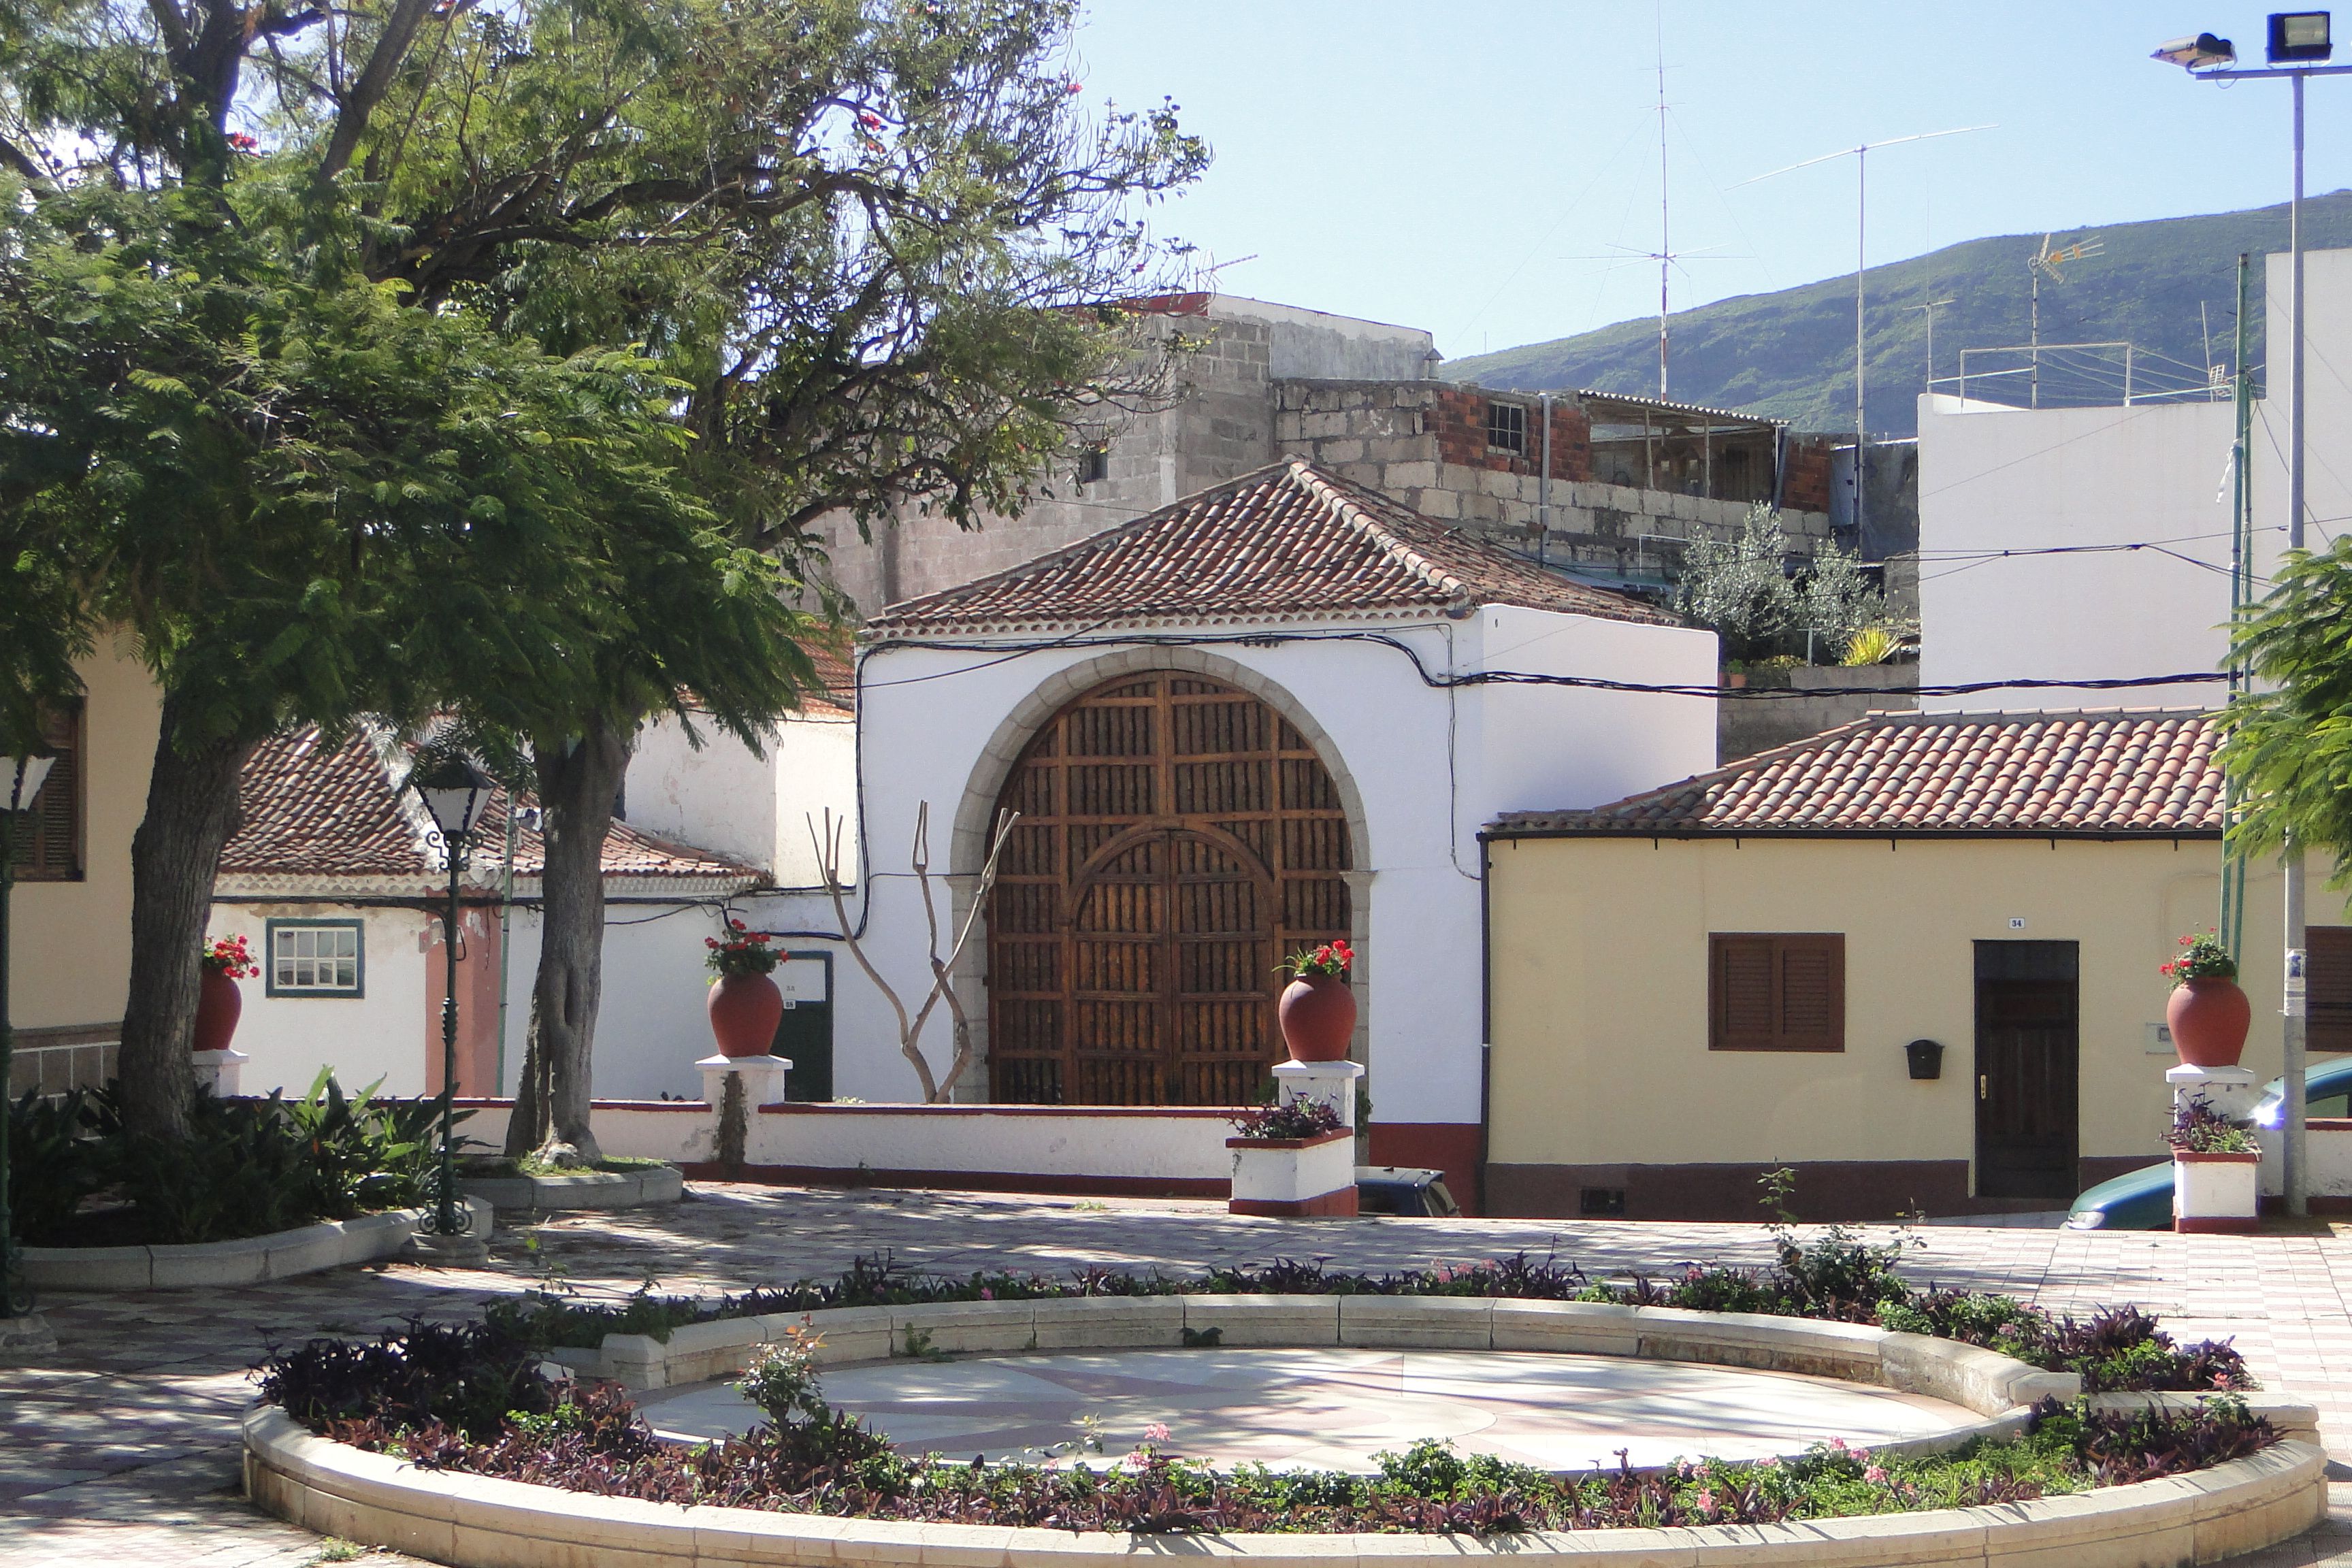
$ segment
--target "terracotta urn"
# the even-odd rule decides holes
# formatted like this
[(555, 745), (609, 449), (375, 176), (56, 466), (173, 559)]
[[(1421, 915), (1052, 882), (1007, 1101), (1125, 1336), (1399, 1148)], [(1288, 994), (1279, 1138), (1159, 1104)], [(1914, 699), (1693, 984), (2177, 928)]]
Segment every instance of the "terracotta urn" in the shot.
[(2168, 1022), (2179, 1060), (2183, 1065), (2209, 1068), (2238, 1066), (2251, 1024), (2251, 1003), (2235, 981), (2219, 976), (2185, 980), (2171, 992), (2168, 1003)]
[(1305, 975), (1293, 979), (1280, 994), (1277, 1008), (1278, 1024), (1291, 1058), (1303, 1063), (1346, 1060), (1358, 1014), (1357, 1003), (1346, 980), (1334, 975)]
[(200, 992), (193, 1032), (193, 1049), (198, 1053), (228, 1050), (242, 1014), (242, 994), (238, 982), (224, 972), (207, 967), (201, 972)]
[(783, 1007), (782, 994), (773, 980), (765, 973), (723, 975), (710, 989), (708, 1001), (709, 1018), (720, 1054), (730, 1058), (754, 1058), (770, 1055)]

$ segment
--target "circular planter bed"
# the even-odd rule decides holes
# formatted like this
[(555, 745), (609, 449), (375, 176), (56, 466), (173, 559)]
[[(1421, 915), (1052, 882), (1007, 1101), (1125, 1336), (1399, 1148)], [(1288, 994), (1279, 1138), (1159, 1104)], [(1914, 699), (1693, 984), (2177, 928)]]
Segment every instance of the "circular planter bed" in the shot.
[[(1998, 1505), (1752, 1524), (1479, 1534), (1132, 1534), (953, 1524), (650, 1502), (421, 1467), (315, 1436), (275, 1405), (255, 1406), (245, 1421), (247, 1491), (259, 1505), (309, 1528), (472, 1568), (538, 1568), (608, 1558), (700, 1564), (1097, 1563), (1153, 1554), (1274, 1563), (1427, 1564), (1434, 1556), (1609, 1564), (1976, 1563), (2023, 1554), (2074, 1565), (2206, 1562), (2266, 1546), (2305, 1531), (2326, 1512), (2325, 1455), (2314, 1440), (2315, 1413), (2271, 1401), (2256, 1405), (2284, 1440), (2195, 1473)], [(1198, 1345), (1209, 1332), (1223, 1347), (1307, 1345), (1530, 1351), (1637, 1357), (1805, 1373), (1933, 1394), (1976, 1414), (1979, 1426), (1936, 1440), (1946, 1443), (2022, 1430), (2039, 1401), (2073, 1398), (2080, 1380), (1961, 1343), (1861, 1325), (1586, 1302), (1467, 1299), (1211, 1295), (939, 1303), (727, 1320), (679, 1328), (665, 1345), (639, 1335), (606, 1335), (594, 1371), (635, 1373), (639, 1387), (707, 1380), (746, 1363), (760, 1346), (814, 1329), (822, 1364), (895, 1357)], [(2110, 1409), (2189, 1405), (2195, 1396), (2109, 1394)]]

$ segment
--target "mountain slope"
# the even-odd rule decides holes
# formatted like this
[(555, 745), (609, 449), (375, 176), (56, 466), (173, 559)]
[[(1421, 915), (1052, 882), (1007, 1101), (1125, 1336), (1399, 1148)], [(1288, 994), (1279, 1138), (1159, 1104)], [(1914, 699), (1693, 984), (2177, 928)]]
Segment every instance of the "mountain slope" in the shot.
[[(2215, 363), (2230, 363), (2234, 326), (2236, 256), (2253, 253), (2252, 359), (2261, 363), (2262, 255), (2286, 247), (2287, 219), (2284, 206), (2112, 226), (2054, 235), (2053, 249), (2096, 235), (2105, 253), (2066, 266), (2064, 281), (2042, 284), (2042, 339), (2044, 343), (2126, 339), (2135, 344), (2135, 392), (2193, 384), (2205, 360), (2199, 304), (2205, 304)], [(1854, 283), (1851, 274), (1768, 294), (1731, 297), (1670, 318), (1670, 395), (1678, 401), (1748, 410), (1788, 419), (1802, 429), (1851, 430), (1853, 418)], [(1955, 375), (1959, 350), (2027, 342), (2030, 313), (2028, 260), (2043, 243), (2038, 233), (1977, 239), (1870, 269), (1865, 310), (1869, 424), (1877, 434), (1912, 435), (1927, 373), (1927, 323), (1920, 304), (1949, 299), (1935, 314), (1937, 376)], [(1500, 389), (1585, 388), (1648, 395), (1657, 393), (1656, 319), (1623, 321), (1583, 334), (1447, 362), (1442, 374)], [(2045, 356), (2042, 374), (2043, 405), (2111, 400), (2120, 389), (2121, 356)], [(2352, 246), (2352, 190), (2305, 200), (2306, 245), (2315, 249)], [(2025, 376), (2009, 375), (1982, 384), (2002, 400), (2024, 402)], [(2022, 367), (2026, 355), (1993, 360), (1970, 353), (1969, 374)]]

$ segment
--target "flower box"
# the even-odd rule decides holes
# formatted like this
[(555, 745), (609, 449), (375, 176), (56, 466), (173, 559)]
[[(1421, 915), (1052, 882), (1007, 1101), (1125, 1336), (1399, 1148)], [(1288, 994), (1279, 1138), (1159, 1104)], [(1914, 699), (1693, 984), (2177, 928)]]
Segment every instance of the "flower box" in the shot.
[(2251, 1232), (2257, 1226), (2259, 1152), (2210, 1152), (2174, 1151), (2174, 1230), (2186, 1233)]
[(1353, 1131), (1343, 1127), (1311, 1138), (1293, 1139), (1228, 1138), (1226, 1147), (1232, 1152), (1233, 1173), (1229, 1212), (1244, 1215), (1279, 1216), (1354, 1216), (1357, 1212)]

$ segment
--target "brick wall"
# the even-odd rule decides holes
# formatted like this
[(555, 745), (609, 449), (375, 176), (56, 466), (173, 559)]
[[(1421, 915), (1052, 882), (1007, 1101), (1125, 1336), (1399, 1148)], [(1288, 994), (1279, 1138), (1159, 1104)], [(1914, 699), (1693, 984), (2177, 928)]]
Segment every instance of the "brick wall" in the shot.
[(1790, 437), (1784, 451), (1781, 505), (1784, 511), (1829, 511), (1832, 476), (1831, 438), (1823, 437)]
[[(1436, 437), (1439, 461), (1453, 466), (1522, 475), (1538, 475), (1541, 472), (1543, 449), (1539, 399), (1532, 397), (1497, 398), (1485, 391), (1441, 385), (1433, 386), (1433, 398), (1423, 416), (1427, 429)], [(1559, 400), (1551, 405), (1551, 471), (1553, 479), (1586, 479), (1591, 477), (1590, 419), (1571, 401)], [(1499, 400), (1525, 409), (1526, 452), (1516, 453), (1489, 445), (1489, 406)]]

